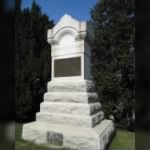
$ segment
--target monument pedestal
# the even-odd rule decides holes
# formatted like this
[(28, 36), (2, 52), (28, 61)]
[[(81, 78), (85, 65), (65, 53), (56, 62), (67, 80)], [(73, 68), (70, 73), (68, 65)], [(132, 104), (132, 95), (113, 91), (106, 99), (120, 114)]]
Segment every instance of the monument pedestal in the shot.
[(78, 80), (74, 81), (53, 81), (48, 83), (48, 92), (44, 96), (44, 101), (41, 105), (40, 111), (36, 116), (36, 121), (31, 123), (25, 124), (23, 127), (23, 134), (22, 136), (24, 140), (29, 140), (39, 144), (46, 144), (51, 147), (54, 146), (61, 147), (59, 148), (66, 147), (73, 148), (77, 150), (103, 150), (108, 143), (114, 131), (114, 127), (112, 121), (108, 120), (104, 120), (104, 114), (102, 110), (101, 104), (97, 100), (97, 95), (94, 91), (94, 85), (92, 81), (82, 80)]

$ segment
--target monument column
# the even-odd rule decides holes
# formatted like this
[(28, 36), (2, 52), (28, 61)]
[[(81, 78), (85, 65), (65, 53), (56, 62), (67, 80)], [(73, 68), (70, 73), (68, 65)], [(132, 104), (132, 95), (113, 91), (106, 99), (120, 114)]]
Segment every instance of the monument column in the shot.
[(47, 91), (44, 95), (44, 102), (40, 106), (40, 111), (36, 115), (36, 121), (31, 123), (25, 124), (23, 127), (23, 139), (33, 141), (36, 143), (46, 143), (49, 147), (57, 146), (61, 148), (64, 147), (74, 148), (78, 150), (103, 150), (108, 143), (112, 135), (114, 130), (114, 126), (112, 120), (104, 120), (104, 115), (101, 104), (98, 102), (98, 98), (94, 88), (94, 83), (92, 82), (91, 71), (91, 52), (93, 40), (94, 38), (92, 25), (88, 22), (81, 22), (75, 19), (68, 15), (64, 15), (56, 25), (53, 29), (48, 30), (48, 43), (50, 43), (52, 47), (51, 53), (52, 61), (52, 80), (48, 82), (47, 87)]

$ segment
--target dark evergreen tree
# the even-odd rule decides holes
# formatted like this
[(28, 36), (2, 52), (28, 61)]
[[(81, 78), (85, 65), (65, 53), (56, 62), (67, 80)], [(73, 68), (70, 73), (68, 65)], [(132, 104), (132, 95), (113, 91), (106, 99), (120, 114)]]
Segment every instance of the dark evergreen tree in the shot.
[(134, 0), (99, 0), (91, 12), (91, 20), (93, 23), (95, 30), (95, 47), (92, 54), (93, 66), (92, 65), (93, 72), (93, 76), (96, 84), (96, 88), (103, 105), (104, 110), (107, 117), (112, 114), (114, 115), (116, 122), (118, 122), (128, 126), (131, 124), (131, 120), (133, 120), (134, 110), (134, 68), (135, 70), (134, 63), (134, 29), (135, 31), (134, 23), (135, 19), (134, 12)]
[(46, 91), (46, 84), (48, 80), (50, 80), (51, 65), (51, 61), (50, 52), (51, 48), (47, 42), (47, 30), (53, 26), (53, 20), (49, 21), (48, 16), (42, 13), (40, 7), (33, 1), (32, 5), (31, 10), (27, 8), (23, 10), (20, 9), (21, 4), (21, 0), (16, 0), (16, 4), (15, 29), (15, 51), (16, 49), (15, 58), (15, 73), (16, 87), (15, 91), (16, 103), (16, 119), (20, 121), (26, 121), (33, 120), (37, 111), (39, 111), (40, 102), (42, 101), (44, 92)]

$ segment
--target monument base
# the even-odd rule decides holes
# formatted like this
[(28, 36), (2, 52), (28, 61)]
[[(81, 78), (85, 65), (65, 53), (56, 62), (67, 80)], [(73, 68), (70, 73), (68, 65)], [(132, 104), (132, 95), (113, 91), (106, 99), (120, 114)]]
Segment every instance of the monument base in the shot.
[(114, 126), (112, 121), (110, 120), (104, 120), (99, 124), (93, 128), (78, 127), (72, 126), (45, 123), (46, 122), (37, 121), (25, 124), (24, 123), (22, 137), (24, 140), (31, 141), (38, 144), (45, 144), (50, 147), (58, 147), (60, 148), (67, 147), (71, 149), (80, 150), (104, 150), (114, 132)]

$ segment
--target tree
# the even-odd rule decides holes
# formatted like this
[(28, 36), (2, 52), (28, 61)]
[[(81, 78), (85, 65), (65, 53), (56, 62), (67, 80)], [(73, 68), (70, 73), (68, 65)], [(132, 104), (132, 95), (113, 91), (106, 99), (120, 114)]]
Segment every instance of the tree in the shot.
[(53, 21), (51, 20), (49, 21), (48, 17), (46, 14), (42, 14), (40, 7), (33, 1), (31, 9), (25, 8), (27, 9), (21, 10), (20, 5), (21, 7), (21, 2), (20, 0), (16, 0), (16, 6), (15, 27), (15, 51), (16, 49), (15, 58), (15, 73), (16, 87), (15, 91), (16, 103), (16, 119), (19, 121), (26, 121), (33, 120), (35, 117), (35, 113), (40, 110), (39, 109), (40, 103), (42, 101), (43, 95), (46, 90), (46, 84), (49, 79), (50, 81), (50, 72), (51, 72), (50, 68), (51, 64), (50, 53), (51, 48), (47, 42), (47, 35), (46, 37), (47, 30), (53, 26)]
[(94, 26), (95, 30), (95, 47), (92, 54), (93, 59), (92, 71), (93, 69), (93, 76), (96, 84), (96, 88), (103, 105), (104, 110), (107, 118), (111, 114), (115, 115), (115, 120), (120, 123), (129, 120), (126, 124), (131, 123), (132, 118), (134, 110), (134, 73), (135, 69), (134, 64), (134, 29), (135, 31), (134, 22), (135, 18), (134, 13), (134, 0), (100, 0), (91, 11), (91, 20)]

